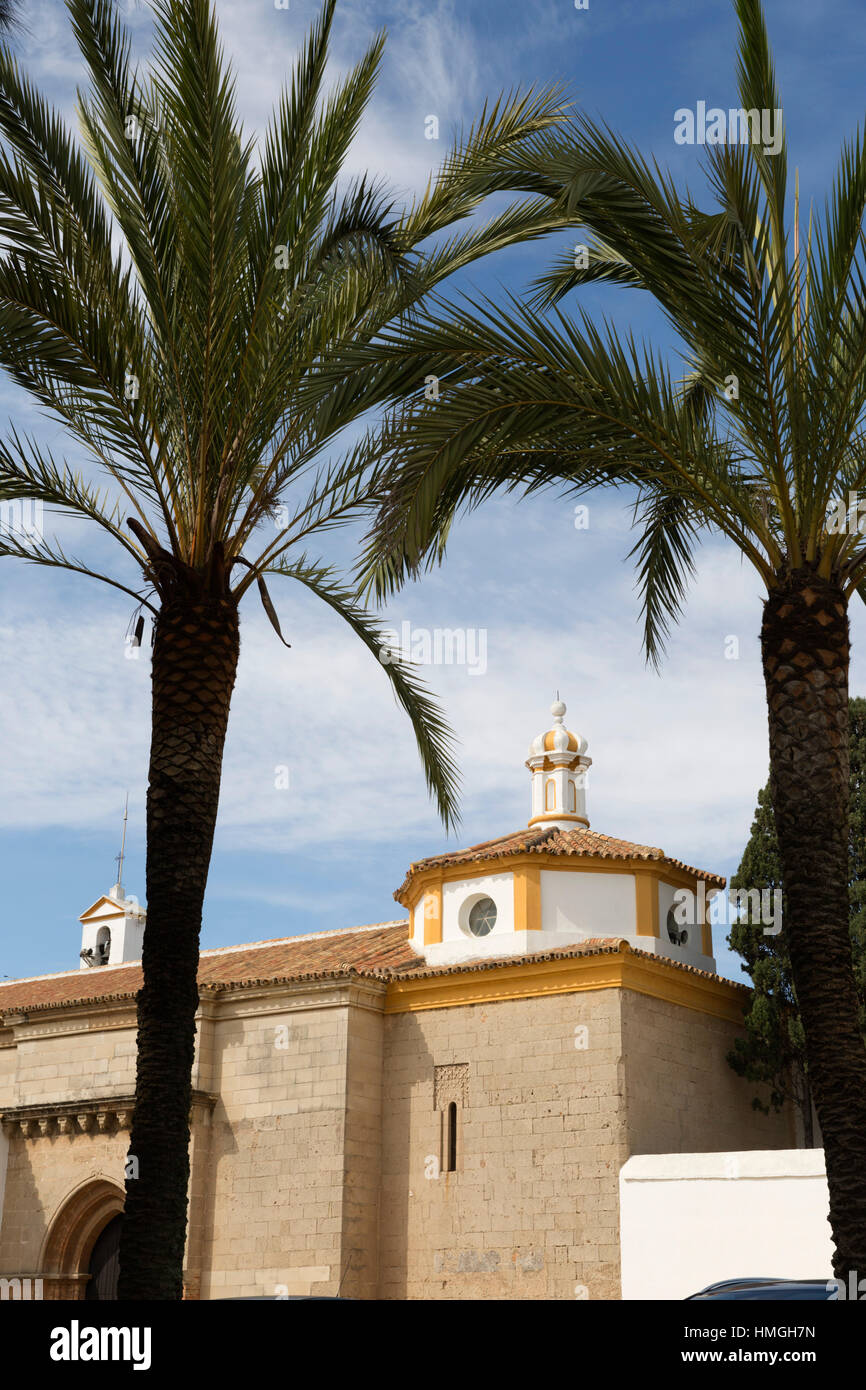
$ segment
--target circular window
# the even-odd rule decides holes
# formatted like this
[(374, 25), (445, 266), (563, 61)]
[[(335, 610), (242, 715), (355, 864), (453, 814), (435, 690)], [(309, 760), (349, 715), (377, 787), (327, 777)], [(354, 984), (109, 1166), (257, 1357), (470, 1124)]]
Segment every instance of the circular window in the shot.
[(467, 930), (473, 937), (484, 937), (492, 931), (497, 919), (497, 909), (493, 900), (489, 897), (481, 897), (470, 909), (466, 923)]
[(688, 930), (680, 925), (676, 916), (677, 908), (671, 907), (668, 912), (666, 921), (668, 937), (672, 944), (685, 945), (688, 943), (689, 935)]

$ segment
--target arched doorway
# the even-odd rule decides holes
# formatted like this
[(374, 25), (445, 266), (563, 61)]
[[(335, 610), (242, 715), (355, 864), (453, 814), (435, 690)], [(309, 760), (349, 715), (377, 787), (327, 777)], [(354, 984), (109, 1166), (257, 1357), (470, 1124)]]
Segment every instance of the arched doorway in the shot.
[(116, 1300), (119, 1274), (119, 1259), (120, 1237), (123, 1220), (122, 1212), (110, 1219), (96, 1239), (90, 1257), (88, 1272), (90, 1277), (85, 1290), (85, 1299), (91, 1301), (107, 1301)]
[[(116, 1253), (113, 1248), (119, 1236), (119, 1218), (123, 1210), (124, 1194), (122, 1188), (107, 1179), (96, 1178), (89, 1180), (67, 1197), (53, 1218), (44, 1244), (40, 1272), (43, 1278), (44, 1297), (56, 1299), (116, 1298), (116, 1275), (112, 1275), (112, 1264), (116, 1265)], [(113, 1292), (88, 1292), (95, 1276), (101, 1289), (111, 1289), (114, 1277)]]

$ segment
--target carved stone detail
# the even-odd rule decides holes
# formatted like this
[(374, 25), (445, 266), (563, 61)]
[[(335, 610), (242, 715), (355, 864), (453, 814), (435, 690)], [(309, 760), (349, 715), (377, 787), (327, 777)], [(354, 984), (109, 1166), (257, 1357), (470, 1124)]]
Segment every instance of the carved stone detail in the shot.
[[(131, 1129), (135, 1097), (128, 1095), (29, 1106), (11, 1107), (0, 1113), (0, 1124), (6, 1136), (13, 1138), (19, 1129), (25, 1140), (58, 1132), (63, 1135), (87, 1134), (95, 1131), (100, 1134), (110, 1133), (116, 1124), (118, 1132)], [(207, 1123), (218, 1099), (211, 1093), (195, 1090), (192, 1094), (190, 1117), (191, 1124)]]
[(449, 1103), (455, 1102), (459, 1106), (465, 1106), (468, 1102), (469, 1063), (439, 1065), (434, 1067), (434, 1110), (444, 1110)]

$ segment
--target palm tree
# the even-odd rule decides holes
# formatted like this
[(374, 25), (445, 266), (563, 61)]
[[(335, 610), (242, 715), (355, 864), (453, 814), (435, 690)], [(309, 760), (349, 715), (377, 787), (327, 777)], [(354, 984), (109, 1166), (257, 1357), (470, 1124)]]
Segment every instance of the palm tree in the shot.
[(0, 0), (0, 33), (14, 33), (16, 29), (21, 28), (21, 16), (22, 0)]
[[(325, 0), (257, 152), (236, 117), (233, 78), (220, 47), (210, 0), (155, 0), (155, 61), (144, 76), (131, 65), (129, 39), (109, 0), (68, 0), (74, 31), (89, 73), (90, 90), (78, 98), (83, 151), (6, 51), (0, 49), (0, 235), (0, 363), (83, 448), (91, 471), (82, 475), (12, 428), (0, 448), (0, 500), (31, 499), (91, 523), (121, 546), (124, 564), (109, 575), (67, 552), (58, 538), (3, 536), (0, 553), (101, 579), (153, 614), (153, 715), (147, 810), (147, 923), (138, 1011), (137, 1091), (130, 1143), (140, 1175), (128, 1181), (121, 1253), (121, 1298), (180, 1298), (187, 1204), (190, 1091), (200, 923), (217, 810), (223, 746), (239, 654), (239, 603), (254, 584), (279, 635), (264, 575), (295, 578), (339, 613), (375, 655), (384, 639), (333, 571), (305, 554), (310, 538), (350, 518), (377, 472), (376, 439), (366, 434), (334, 461), (322, 465), (322, 451), (360, 415), (349, 393), (336, 389), (310, 409), (300, 403), (299, 389), (347, 339), (368, 339), (410, 314), (433, 285), (486, 252), (565, 223), (544, 197), (519, 198), (488, 221), (457, 233), (452, 225), (473, 215), (486, 196), (511, 186), (503, 173), (507, 151), (560, 118), (561, 100), (554, 89), (500, 99), (455, 146), (422, 196), (398, 213), (382, 188), (363, 180), (338, 191), (340, 171), (375, 82), (385, 36), (376, 37), (355, 68), (324, 96), (323, 86), (335, 0)], [(397, 663), (386, 667), (396, 696), (413, 722), (429, 786), (447, 823), (455, 815), (456, 777), (446, 724), (411, 672)]]
[[(848, 502), (866, 483), (866, 241), (866, 147), (860, 134), (844, 146), (828, 204), (800, 236), (798, 189), (791, 219), (785, 140), (774, 154), (766, 138), (708, 146), (703, 164), (709, 187), (706, 211), (660, 169), (597, 123), (582, 119), (534, 137), (531, 150), (516, 153), (580, 230), (577, 247), (539, 281), (534, 305), (467, 303), (424, 313), (408, 335), (388, 331), (373, 351), (352, 348), (334, 368), (362, 402), (390, 377), (392, 474), (382, 493), (362, 568), (363, 584), (382, 595), (442, 556), (450, 527), (460, 508), (477, 505), (495, 489), (586, 488), (605, 483), (632, 488), (639, 538), (635, 546), (647, 658), (657, 664), (688, 587), (697, 543), (709, 531), (726, 536), (757, 571), (764, 589), (761, 649), (768, 704), (771, 782), (787, 905), (785, 929), (826, 1155), (837, 1274), (866, 1270), (866, 1063), (851, 956), (847, 881), (849, 600), (866, 596), (866, 546)], [(582, 318), (569, 320), (551, 305), (592, 280), (650, 291), (676, 333), (686, 371), (674, 374), (661, 354)], [(760, 0), (735, 0), (739, 23), (739, 94), (744, 112), (779, 112), (780, 105)], [(421, 403), (416, 386), (430, 373), (440, 378), (440, 400)]]

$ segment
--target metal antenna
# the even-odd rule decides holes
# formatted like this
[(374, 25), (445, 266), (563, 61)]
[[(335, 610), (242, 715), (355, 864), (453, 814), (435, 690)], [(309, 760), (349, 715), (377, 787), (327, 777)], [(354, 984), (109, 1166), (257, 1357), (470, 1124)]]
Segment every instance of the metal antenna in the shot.
[(125, 843), (128, 814), (128, 793), (127, 791), (123, 818), (122, 839), (120, 853), (114, 858), (118, 866), (117, 883), (122, 891), (122, 875), (125, 850)]

